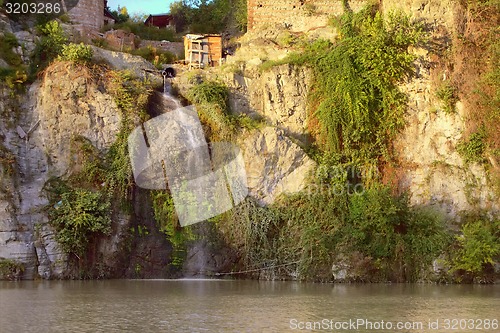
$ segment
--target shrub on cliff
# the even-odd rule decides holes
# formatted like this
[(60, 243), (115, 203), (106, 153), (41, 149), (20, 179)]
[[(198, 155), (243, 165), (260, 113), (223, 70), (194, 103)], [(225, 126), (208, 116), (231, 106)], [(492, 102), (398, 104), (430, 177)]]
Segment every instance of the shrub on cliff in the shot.
[(47, 67), (50, 62), (57, 58), (60, 55), (64, 45), (69, 41), (58, 21), (53, 20), (41, 26), (37, 27), (38, 32), (41, 36), (35, 47), (32, 57), (32, 61), (30, 65), (30, 75), (36, 75), (37, 72), (41, 71)]
[(470, 282), (476, 279), (480, 282), (492, 282), (485, 279), (488, 271), (492, 272), (494, 264), (499, 260), (500, 254), (500, 220), (491, 221), (479, 218), (467, 222), (462, 226), (460, 235), (455, 236), (455, 242), (451, 252), (451, 269), (458, 277), (458, 281), (465, 281)]
[(88, 244), (95, 240), (95, 236), (109, 234), (111, 222), (109, 209), (110, 205), (109, 201), (104, 200), (102, 193), (80, 189), (76, 189), (63, 193), (59, 202), (55, 204), (55, 208), (51, 212), (51, 224), (56, 228), (57, 232), (56, 237), (63, 250), (68, 253), (72, 253), (79, 257), (83, 256), (88, 248)]
[(0, 280), (20, 280), (25, 270), (24, 264), (18, 262), (13, 260), (8, 259), (0, 258)]
[(162, 69), (164, 64), (169, 64), (173, 63), (176, 59), (176, 55), (171, 52), (167, 51), (163, 51), (157, 48), (150, 46), (148, 46), (133, 50), (129, 53), (140, 56), (152, 63), (159, 69)]
[(132, 33), (137, 36), (144, 40), (154, 40), (159, 41), (166, 40), (171, 42), (178, 41), (173, 30), (164, 28), (160, 29), (156, 27), (152, 27), (144, 25), (144, 22), (135, 22), (130, 19), (124, 22), (115, 24), (111, 26), (106, 26), (103, 31), (107, 31), (112, 29), (117, 30), (123, 30), (127, 32)]
[(332, 264), (343, 266), (346, 270), (349, 281), (383, 281), (406, 282), (426, 279), (433, 260), (441, 254), (449, 243), (450, 237), (446, 231), (444, 221), (438, 214), (423, 208), (411, 208), (405, 196), (397, 197), (392, 195), (390, 189), (379, 184), (370, 189), (358, 194), (337, 194), (326, 188), (319, 188), (314, 194), (301, 193), (282, 198), (270, 207), (261, 207), (249, 200), (228, 213), (217, 218), (218, 225), (228, 239), (241, 253), (247, 267), (258, 267), (272, 276), (294, 276), (298, 279), (328, 281), (332, 280)]
[(210, 132), (208, 136), (211, 140), (229, 140), (233, 133), (234, 127), (233, 119), (229, 113), (229, 91), (226, 85), (219, 82), (211, 81), (205, 81), (194, 86), (189, 90), (188, 95), (189, 100), (196, 105), (200, 118), (203, 123), (208, 125)]
[(369, 6), (355, 14), (346, 5), (345, 14), (331, 21), (341, 34), (337, 41), (318, 40), (311, 44), (306, 44), (302, 52), (293, 53), (283, 60), (263, 64), (264, 69), (287, 62), (298, 65), (304, 65), (313, 68), (314, 77), (309, 95), (310, 109), (309, 130), (315, 135), (322, 150), (341, 162), (361, 165), (390, 160), (390, 146), (393, 138), (403, 128), (407, 97), (397, 86), (413, 72), (413, 63), (416, 57), (408, 52), (408, 46), (420, 43), (423, 39), (423, 26), (401, 13), (392, 13), (385, 17), (373, 7)]
[(70, 61), (83, 64), (91, 62), (93, 55), (93, 49), (89, 46), (82, 43), (78, 44), (70, 43), (70, 44), (62, 46), (61, 53), (59, 59), (67, 61)]
[(16, 67), (22, 65), (22, 60), (20, 56), (15, 51), (14, 53), (14, 48), (18, 47), (19, 44), (15, 35), (11, 33), (6, 32), (2, 34), (4, 35), (0, 35), (0, 58), (6, 61), (10, 65)]

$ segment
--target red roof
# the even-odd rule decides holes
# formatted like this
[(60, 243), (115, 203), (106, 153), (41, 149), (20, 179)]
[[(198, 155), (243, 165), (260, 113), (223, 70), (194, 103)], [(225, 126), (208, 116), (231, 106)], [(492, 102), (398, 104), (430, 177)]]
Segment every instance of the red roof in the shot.
[(166, 14), (161, 14), (159, 15), (150, 15), (146, 20), (144, 25), (155, 26), (162, 28), (163, 27), (167, 27), (173, 19), (172, 15)]

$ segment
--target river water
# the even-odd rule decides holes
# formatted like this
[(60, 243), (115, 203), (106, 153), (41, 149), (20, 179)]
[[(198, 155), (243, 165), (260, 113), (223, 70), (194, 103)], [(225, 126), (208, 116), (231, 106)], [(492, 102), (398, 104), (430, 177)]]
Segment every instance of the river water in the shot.
[(227, 332), (418, 332), (422, 333), (443, 332), (500, 332), (496, 324), (500, 318), (500, 285), (458, 285), (376, 284), (359, 285), (217, 280), (113, 280), (109, 281), (40, 281), (0, 282), (0, 333), (16, 332)]

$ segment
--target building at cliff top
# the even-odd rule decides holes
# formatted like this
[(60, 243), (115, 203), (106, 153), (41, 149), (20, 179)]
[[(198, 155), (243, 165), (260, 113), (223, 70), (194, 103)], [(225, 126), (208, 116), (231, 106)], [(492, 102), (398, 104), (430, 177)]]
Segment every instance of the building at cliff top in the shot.
[(115, 21), (113, 16), (107, 8), (107, 0), (79, 0), (76, 6), (75, 6), (68, 11), (68, 14), (72, 22), (81, 28), (80, 30), (100, 30), (104, 25), (109, 24), (113, 24)]
[[(260, 29), (277, 25), (281, 25), (295, 32), (306, 31), (317, 28), (327, 26), (329, 17), (343, 13), (342, 1), (322, 0), (282, 0), (278, 1), (272, 0), (247, 0), (248, 14), (248, 30), (251, 31), (256, 29)], [(367, 2), (360, 0), (350, 0), (349, 5), (355, 11), (359, 10)]]
[(158, 14), (154, 15), (149, 15), (145, 22), (145, 25), (150, 26), (154, 26), (160, 28), (167, 28), (175, 30), (175, 24), (173, 16), (169, 14)]

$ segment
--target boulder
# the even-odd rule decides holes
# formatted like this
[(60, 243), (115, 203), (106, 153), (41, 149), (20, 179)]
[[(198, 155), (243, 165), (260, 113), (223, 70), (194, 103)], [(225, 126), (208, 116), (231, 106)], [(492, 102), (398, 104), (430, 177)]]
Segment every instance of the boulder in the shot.
[(272, 204), (279, 195), (283, 193), (295, 193), (304, 189), (308, 177), (315, 168), (316, 164), (313, 160), (309, 158), (303, 150), (289, 138), (286, 136), (284, 131), (273, 127), (267, 127), (263, 129), (255, 131), (242, 140), (241, 147), (244, 157), (250, 196), (255, 198), (263, 204)]
[(160, 71), (149, 62), (143, 58), (139, 56), (132, 55), (128, 53), (111, 51), (92, 46), (93, 52), (93, 61), (98, 62), (104, 62), (116, 70), (128, 70), (136, 77), (150, 80), (155, 85), (159, 85), (163, 84), (163, 78), (161, 75)]
[(89, 140), (98, 150), (105, 151), (114, 142), (121, 125), (121, 113), (110, 95), (101, 92), (95, 84), (84, 74), (85, 68), (77, 68), (73, 64), (61, 62), (54, 65), (48, 70), (40, 90), (37, 105), (40, 123), (39, 134), (44, 148), (51, 160), (53, 175), (58, 177), (63, 175), (68, 171), (71, 158), (70, 144), (73, 138), (81, 136)]

